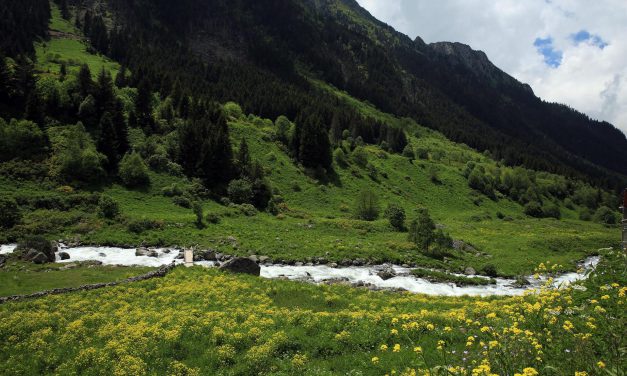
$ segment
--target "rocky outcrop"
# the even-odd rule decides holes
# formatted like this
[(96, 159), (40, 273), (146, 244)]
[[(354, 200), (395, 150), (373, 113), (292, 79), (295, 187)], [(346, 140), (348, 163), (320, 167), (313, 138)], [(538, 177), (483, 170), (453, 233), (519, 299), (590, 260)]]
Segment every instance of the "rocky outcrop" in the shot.
[(226, 270), (235, 273), (240, 273), (253, 275), (258, 276), (260, 275), (260, 266), (254, 261), (248, 258), (236, 257), (222, 264), (219, 268), (222, 270)]

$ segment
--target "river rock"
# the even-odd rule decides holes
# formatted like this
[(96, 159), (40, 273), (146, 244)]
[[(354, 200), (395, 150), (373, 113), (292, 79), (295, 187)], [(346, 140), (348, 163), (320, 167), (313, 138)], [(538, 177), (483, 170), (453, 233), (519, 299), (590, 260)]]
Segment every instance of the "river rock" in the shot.
[(249, 274), (257, 276), (261, 275), (260, 274), (260, 267), (257, 263), (250, 259), (241, 257), (236, 257), (222, 264), (219, 268), (225, 270), (235, 273), (240, 273)]
[(58, 253), (60, 259), (62, 260), (66, 260), (70, 259), (70, 255), (66, 252), (63, 251)]
[(337, 268), (338, 266), (338, 264), (334, 262), (333, 262), (329, 264), (328, 263), (329, 267), (333, 268)]
[(30, 261), (36, 264), (43, 264), (49, 262), (48, 257), (42, 252), (36, 252), (33, 257), (32, 255), (30, 258)]
[(464, 273), (466, 275), (476, 275), (476, 272), (474, 268), (469, 266), (465, 268)]
[(152, 250), (152, 249), (148, 251), (147, 256), (150, 257), (157, 258), (158, 256), (158, 252), (156, 250)]
[(303, 263), (299, 261), (300, 262), (296, 262), (294, 265), (298, 267), (302, 267), (303, 265)]
[(259, 263), (259, 259), (257, 255), (251, 255), (250, 257), (249, 255), (249, 259), (250, 259), (255, 262), (258, 263)]
[(352, 261), (349, 259), (343, 259), (342, 261), (341, 259), (340, 265), (343, 266), (348, 266), (352, 265)]
[(392, 267), (388, 265), (378, 272), (377, 273), (377, 274), (381, 279), (386, 280), (390, 279), (396, 276), (396, 273)]
[(258, 261), (259, 259), (259, 263), (264, 264), (268, 262), (269, 262), (270, 258), (267, 256), (259, 256)]
[(136, 249), (135, 256), (148, 256), (149, 249), (148, 251), (148, 249), (144, 247), (141, 247)]
[(102, 252), (100, 252), (99, 255), (99, 257), (103, 257), (103, 258), (108, 256), (104, 253)]
[(61, 270), (66, 270), (73, 269), (79, 267), (79, 264), (77, 263), (68, 263), (58, 269)]

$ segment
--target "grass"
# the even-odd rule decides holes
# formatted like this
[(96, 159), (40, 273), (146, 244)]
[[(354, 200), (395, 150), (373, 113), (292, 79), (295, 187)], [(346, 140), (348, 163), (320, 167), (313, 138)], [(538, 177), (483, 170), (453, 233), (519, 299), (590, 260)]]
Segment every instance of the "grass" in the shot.
[(47, 74), (57, 75), (59, 71), (61, 63), (65, 62), (69, 72), (77, 72), (82, 64), (87, 64), (94, 77), (103, 69), (108, 70), (114, 78), (121, 67), (118, 63), (102, 55), (91, 53), (87, 43), (82, 35), (70, 21), (63, 19), (57, 6), (51, 1), (51, 6), (52, 16), (50, 22), (51, 39), (47, 41), (40, 41), (35, 43), (35, 47), (37, 62), (37, 68), (39, 72)]
[(0, 305), (0, 373), (19, 375), (33, 374), (194, 375), (206, 374), (225, 375), (269, 374), (276, 375), (362, 375), (438, 373), (438, 366), (446, 365), (452, 374), (511, 374), (518, 373), (570, 375), (585, 371), (588, 375), (619, 374), (627, 365), (619, 349), (625, 348), (624, 309), (627, 280), (624, 269), (625, 257), (620, 251), (605, 254), (600, 273), (593, 275), (584, 288), (550, 291), (509, 298), (432, 297), (405, 293), (375, 292), (342, 286), (320, 286), (231, 274), (199, 267), (179, 268), (162, 278), (93, 291)]
[(0, 296), (6, 296), (28, 294), (40, 291), (58, 288), (77, 287), (81, 285), (116, 281), (139, 275), (148, 272), (152, 268), (132, 267), (112, 267), (108, 266), (90, 267), (82, 266), (74, 269), (58, 270), (63, 264), (51, 264), (43, 266), (38, 266), (31, 263), (15, 262), (8, 260), (6, 266), (0, 270)]

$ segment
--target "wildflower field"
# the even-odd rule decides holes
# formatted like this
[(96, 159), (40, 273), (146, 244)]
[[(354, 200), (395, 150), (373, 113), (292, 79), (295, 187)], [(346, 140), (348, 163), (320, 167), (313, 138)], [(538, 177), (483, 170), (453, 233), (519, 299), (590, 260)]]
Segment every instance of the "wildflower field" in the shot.
[[(627, 286), (625, 254), (609, 251), (587, 281), (561, 290), (546, 289), (518, 297), (498, 298), (438, 297), (389, 292), (375, 292), (343, 286), (323, 286), (229, 274), (199, 267), (177, 268), (166, 277), (106, 289), (0, 305), (0, 374), (15, 375), (57, 374), (106, 375), (391, 375), (517, 375), (623, 375), (626, 368), (625, 309)], [(551, 265), (540, 265), (539, 272), (551, 271)]]

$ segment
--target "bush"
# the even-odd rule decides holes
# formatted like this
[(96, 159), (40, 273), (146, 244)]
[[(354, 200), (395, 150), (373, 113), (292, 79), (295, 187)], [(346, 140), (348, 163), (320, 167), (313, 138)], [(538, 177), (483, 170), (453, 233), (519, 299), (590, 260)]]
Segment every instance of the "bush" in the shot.
[(31, 121), (23, 120), (18, 121), (13, 118), (8, 124), (0, 117), (0, 162), (10, 161), (15, 158), (22, 159), (31, 159), (39, 156), (45, 153), (46, 149), (46, 140), (45, 135), (37, 125)]
[(542, 206), (542, 216), (546, 218), (552, 218), (559, 219), (561, 218), (561, 214), (560, 210), (558, 206), (552, 203), (548, 203)]
[(157, 229), (161, 229), (164, 225), (162, 223), (157, 221), (145, 219), (138, 220), (134, 220), (130, 221), (127, 225), (127, 229), (132, 232), (139, 234), (149, 230)]
[(482, 269), (483, 274), (490, 277), (495, 278), (498, 276), (497, 270), (495, 266), (491, 264), (486, 264)]
[(42, 253), (47, 256), (49, 261), (54, 261), (55, 257), (54, 252), (54, 248), (52, 242), (44, 237), (39, 235), (35, 235), (33, 236), (29, 236), (19, 241), (15, 252), (18, 253), (22, 251), (31, 249)]
[(579, 214), (579, 219), (583, 221), (591, 221), (594, 213), (592, 213), (592, 211), (586, 207), (582, 208)]
[(144, 187), (150, 185), (150, 178), (148, 172), (148, 168), (139, 154), (135, 152), (126, 155), (121, 160), (119, 168), (119, 175), (126, 187)]
[(428, 209), (419, 209), (418, 217), (411, 222), (410, 226), (408, 239), (416, 244), (420, 250), (426, 253), (435, 239), (434, 231), (436, 227), (427, 210)]
[(269, 212), (274, 215), (278, 215), (286, 205), (285, 204), (283, 197), (279, 195), (275, 195), (269, 200), (267, 208), (268, 212)]
[(540, 204), (541, 203), (535, 202), (537, 201), (532, 201), (525, 205), (524, 209), (524, 213), (529, 216), (539, 218), (541, 218), (543, 214), (542, 208)]
[(186, 197), (182, 196), (176, 196), (172, 198), (172, 202), (178, 206), (188, 209), (192, 208), (192, 203), (190, 199)]
[(406, 214), (404, 209), (400, 206), (396, 204), (392, 203), (387, 206), (385, 210), (384, 215), (389, 221), (390, 225), (395, 229), (402, 232), (405, 228), (405, 224)]
[(619, 222), (618, 214), (607, 206), (603, 206), (598, 208), (593, 217), (594, 221), (599, 223), (608, 224), (615, 224)]
[(172, 185), (163, 188), (162, 191), (163, 196), (168, 197), (174, 197), (183, 195), (183, 190), (177, 183), (173, 183)]
[(205, 220), (210, 224), (219, 224), (221, 220), (220, 216), (218, 214), (210, 212), (205, 216)]
[(402, 155), (407, 158), (411, 160), (415, 159), (415, 155), (414, 151), (410, 145), (408, 143), (403, 150)]
[(239, 207), (240, 212), (246, 216), (250, 217), (255, 216), (258, 212), (256, 208), (253, 205), (249, 204), (240, 204)]
[(434, 232), (434, 242), (439, 250), (444, 250), (452, 248), (453, 244), (453, 240), (449, 235), (445, 233), (440, 229), (439, 229)]
[(229, 198), (233, 202), (239, 204), (250, 203), (253, 197), (253, 189), (252, 185), (248, 179), (235, 179), (230, 182), (228, 186), (227, 191)]
[(378, 199), (374, 193), (370, 190), (363, 190), (359, 195), (356, 202), (355, 209), (355, 214), (356, 218), (363, 220), (369, 221), (373, 221), (377, 219), (379, 214), (379, 210)]
[(339, 148), (336, 148), (333, 154), (334, 159), (338, 165), (343, 167), (347, 166), (348, 162), (346, 156), (346, 155), (342, 149), (338, 147)]
[(368, 163), (368, 154), (363, 147), (357, 147), (352, 153), (352, 158), (355, 163), (359, 166), (361, 167), (365, 167)]
[(10, 229), (21, 221), (21, 214), (18, 206), (15, 200), (11, 198), (0, 198), (0, 228)]
[(229, 117), (235, 119), (240, 119), (244, 116), (243, 112), (241, 108), (237, 103), (233, 102), (227, 102), (223, 107), (225, 114)]
[(111, 197), (107, 195), (101, 195), (98, 204), (98, 210), (100, 215), (105, 218), (110, 219), (114, 219), (119, 215), (120, 211), (118, 203)]
[(203, 218), (203, 209), (202, 205), (199, 201), (195, 201), (192, 205), (192, 209), (196, 217), (195, 223), (196, 227), (200, 229), (204, 227)]
[(429, 158), (429, 153), (427, 149), (423, 148), (417, 148), (415, 154), (416, 158), (426, 160)]

